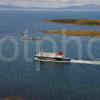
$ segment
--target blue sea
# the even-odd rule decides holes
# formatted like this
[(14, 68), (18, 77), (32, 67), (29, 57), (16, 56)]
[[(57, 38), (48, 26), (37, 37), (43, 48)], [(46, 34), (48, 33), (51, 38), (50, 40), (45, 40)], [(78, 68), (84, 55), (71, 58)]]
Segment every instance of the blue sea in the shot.
[[(42, 41), (35, 40), (27, 42), (29, 44), (27, 48), (26, 46), (24, 42), (26, 42), (21, 40), (23, 36), (22, 32), (27, 32), (30, 37), (37, 38), (41, 39), (45, 37), (51, 38), (55, 40), (59, 40), (62, 39), (62, 35), (54, 35), (46, 34), (41, 31), (46, 30), (62, 30), (60, 29), (67, 30), (89, 30), (100, 31), (100, 27), (94, 26), (81, 26), (67, 25), (59, 24), (45, 23), (42, 21), (49, 19), (100, 19), (100, 12), (98, 11), (69, 11), (65, 10), (59, 11), (54, 10), (56, 11), (51, 10), (47, 11), (41, 11), (37, 10), (25, 11), (10, 10), (6, 11), (1, 10), (0, 13), (0, 68), (0, 98), (3, 98), (9, 96), (15, 96), (24, 98), (26, 100), (100, 100), (100, 65), (92, 64), (73, 63), (67, 64), (44, 63), (39, 64), (33, 59), (37, 51), (36, 44), (37, 44)], [(57, 51), (62, 51), (62, 47), (65, 42), (71, 39), (77, 39), (81, 41), (82, 53), (81, 52), (77, 53), (78, 52), (78, 48), (76, 42), (74, 42), (74, 40), (63, 46), (65, 47), (67, 56), (73, 59), (89, 60), (100, 60), (100, 38), (86, 37), (75, 37), (63, 36), (64, 40), (63, 39), (63, 43), (60, 41), (56, 41), (57, 47)], [(52, 52), (53, 48), (52, 43), (48, 40), (49, 41), (44, 41), (41, 47), (41, 49), (48, 52)], [(9, 62), (5, 61), (2, 57), (8, 58), (8, 61), (14, 54), (16, 50), (14, 49), (18, 49), (17, 57), (13, 61)], [(27, 52), (28, 47), (28, 52), (29, 58), (32, 58), (32, 61), (26, 61), (25, 57), (24, 57)], [(91, 55), (88, 50), (88, 49), (91, 43), (91, 51), (93, 55), (91, 57)], [(7, 38), (11, 38), (12, 36), (12, 41), (8, 39), (7, 41)], [(40, 67), (38, 71), (37, 72), (36, 67)], [(15, 43), (18, 47), (19, 48), (15, 48)], [(14, 39), (17, 41), (13, 42), (13, 40)]]

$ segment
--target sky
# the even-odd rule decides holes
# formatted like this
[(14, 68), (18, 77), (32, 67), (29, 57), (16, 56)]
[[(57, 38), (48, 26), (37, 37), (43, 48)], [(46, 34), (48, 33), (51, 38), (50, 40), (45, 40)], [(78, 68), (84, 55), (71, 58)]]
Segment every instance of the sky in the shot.
[(91, 4), (100, 5), (100, 0), (0, 0), (0, 5), (10, 5), (24, 7), (35, 7), (50, 8), (61, 8), (71, 6), (79, 6)]

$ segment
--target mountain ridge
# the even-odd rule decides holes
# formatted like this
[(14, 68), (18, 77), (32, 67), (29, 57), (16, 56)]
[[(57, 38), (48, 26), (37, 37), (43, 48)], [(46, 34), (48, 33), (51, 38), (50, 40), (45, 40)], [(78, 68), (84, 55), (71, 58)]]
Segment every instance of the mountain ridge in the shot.
[(35, 7), (23, 7), (19, 6), (7, 5), (0, 5), (0, 9), (100, 9), (100, 6), (99, 5), (95, 5), (92, 4), (90, 5), (77, 6), (71, 6), (60, 8), (49, 8)]

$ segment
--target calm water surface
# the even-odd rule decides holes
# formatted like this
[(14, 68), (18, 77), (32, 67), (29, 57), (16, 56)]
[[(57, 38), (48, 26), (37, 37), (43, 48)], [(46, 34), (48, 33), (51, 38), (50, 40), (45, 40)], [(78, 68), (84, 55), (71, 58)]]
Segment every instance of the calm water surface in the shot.
[[(21, 40), (21, 36), (23, 36), (19, 33), (25, 31), (29, 31), (29, 35), (33, 37), (41, 37), (48, 36), (51, 38), (57, 39), (61, 39), (61, 36), (57, 35), (47, 35), (39, 31), (44, 30), (56, 29), (77, 30), (95, 30), (100, 31), (100, 27), (78, 26), (71, 26), (59, 24), (53, 24), (43, 23), (42, 21), (46, 19), (61, 19), (65, 18), (70, 19), (70, 18), (77, 19), (77, 18), (84, 19), (100, 19), (100, 12), (88, 12), (82, 11), (84, 12), (64, 11), (0, 11), (0, 37), (1, 39), (5, 37), (6, 36), (12, 36), (17, 40), (19, 47), (19, 53), (17, 59), (10, 63), (7, 63), (0, 60), (0, 98), (8, 96), (16, 96), (25, 98), (27, 100), (99, 100), (100, 98), (100, 65), (96, 65), (74, 64), (65, 64), (41, 63), (40, 66), (40, 71), (36, 72), (36, 64), (37, 64), (33, 59), (32, 62), (26, 62), (24, 58), (24, 44)], [(76, 43), (72, 41), (66, 47), (65, 45), (66, 49), (67, 56), (74, 59), (78, 59), (77, 52), (77, 47)], [(72, 37), (74, 38), (78, 38), (81, 40), (82, 44), (82, 58), (80, 59), (90, 59), (87, 52), (87, 46), (90, 40), (94, 38), (78, 37)], [(14, 47), (12, 42), (10, 41), (6, 41), (2, 46), (2, 53), (6, 56), (10, 57), (9, 56), (13, 55), (14, 51)], [(92, 49), (93, 55), (99, 58), (100, 58), (100, 40), (99, 42), (98, 39), (94, 43)], [(33, 58), (36, 52), (36, 42), (34, 41), (30, 41), (29, 44), (29, 58)], [(42, 45), (42, 49), (46, 51), (52, 51), (52, 44), (48, 41)], [(62, 46), (62, 42), (57, 42), (58, 51), (61, 51)], [(73, 38), (71, 37), (66, 37), (66, 40), (70, 38)]]

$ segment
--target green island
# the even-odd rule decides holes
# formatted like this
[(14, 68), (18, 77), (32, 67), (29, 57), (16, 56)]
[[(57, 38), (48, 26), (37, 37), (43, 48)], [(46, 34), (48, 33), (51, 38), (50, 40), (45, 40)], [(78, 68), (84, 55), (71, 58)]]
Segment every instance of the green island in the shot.
[(84, 19), (55, 19), (53, 20), (44, 20), (44, 22), (53, 23), (67, 24), (72, 25), (84, 25), (95, 26), (99, 26), (100, 24), (100, 20), (96, 20)]
[(72, 30), (70, 31), (68, 30), (69, 31), (65, 30), (61, 31), (63, 30), (46, 30), (41, 32), (44, 32), (42, 33), (51, 34), (56, 34), (70, 36), (84, 36), (88, 37), (86, 36), (91, 37), (100, 37), (100, 32), (98, 31), (74, 31)]

